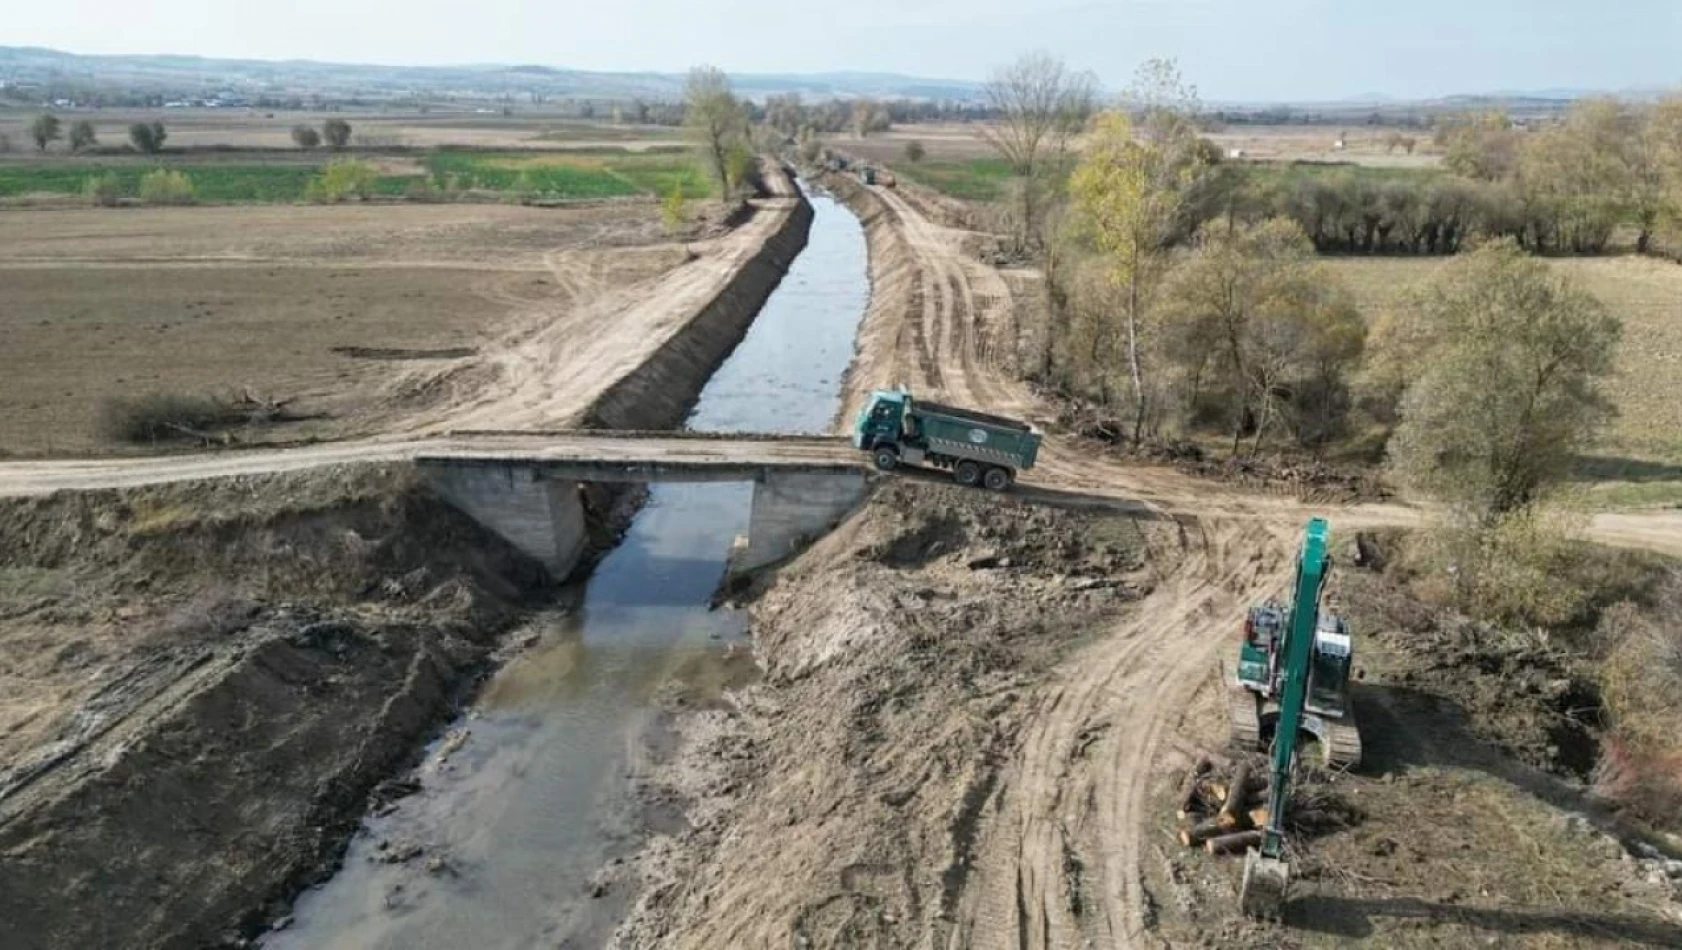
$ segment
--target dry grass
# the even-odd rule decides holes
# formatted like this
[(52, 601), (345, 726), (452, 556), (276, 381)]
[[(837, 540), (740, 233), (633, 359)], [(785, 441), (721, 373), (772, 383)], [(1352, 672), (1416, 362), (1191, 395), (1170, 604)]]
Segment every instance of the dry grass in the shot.
[[(1607, 432), (1595, 458), (1585, 460), (1584, 479), (1595, 483), (1591, 493), (1597, 502), (1610, 505), (1649, 505), (1682, 503), (1682, 266), (1649, 258), (1621, 257), (1554, 259), (1550, 265), (1596, 295), (1624, 322), (1624, 335), (1618, 354), (1616, 375), (1606, 388), (1621, 412)], [(1406, 306), (1410, 291), (1428, 281), (1445, 262), (1441, 259), (1402, 258), (1331, 258), (1325, 262), (1353, 291), (1370, 320), (1387, 310)]]

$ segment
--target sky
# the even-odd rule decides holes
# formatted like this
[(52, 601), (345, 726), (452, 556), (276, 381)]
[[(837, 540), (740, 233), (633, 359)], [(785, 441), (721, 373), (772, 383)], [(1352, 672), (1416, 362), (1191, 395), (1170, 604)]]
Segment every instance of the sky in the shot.
[(1024, 51), (1045, 50), (1097, 75), (1108, 88), (1120, 89), (1145, 58), (1173, 57), (1206, 101), (1305, 101), (1383, 94), (1395, 98), (1422, 98), (1461, 93), (1570, 88), (1614, 91), (1682, 85), (1682, 0), (995, 0), (842, 0), (825, 4), (768, 0), (276, 0), (260, 3), (211, 0), (56, 0), (50, 3), (14, 3), (0, 21), (0, 44), (42, 46), (82, 53), (172, 53), (222, 57), (427, 65), (517, 63), (581, 69), (678, 71), (706, 61), (732, 72), (883, 71), (929, 77), (980, 80)]

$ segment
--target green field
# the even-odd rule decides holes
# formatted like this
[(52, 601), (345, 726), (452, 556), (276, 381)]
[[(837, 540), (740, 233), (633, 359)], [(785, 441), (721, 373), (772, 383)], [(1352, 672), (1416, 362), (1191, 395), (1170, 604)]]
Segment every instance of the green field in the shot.
[(528, 190), (564, 198), (614, 197), (640, 194), (667, 195), (676, 184), (688, 199), (706, 198), (713, 193), (710, 182), (681, 149), (631, 152), (614, 148), (560, 152), (475, 152), (443, 150), (432, 153), (426, 164), (435, 181), (446, 184), (452, 176), (463, 186), (503, 191)]
[(894, 163), (894, 171), (913, 181), (955, 198), (971, 201), (996, 201), (1004, 192), (1004, 187), (1011, 174), (1010, 168), (1004, 160), (996, 158), (978, 158), (964, 161), (925, 161), (918, 163)]
[[(617, 148), (559, 153), (435, 151), (426, 157), (424, 174), (378, 175), (372, 188), (375, 194), (401, 198), (416, 182), (427, 178), (440, 192), (453, 183), (456, 188), (527, 194), (538, 198), (575, 199), (668, 194), (676, 184), (690, 200), (709, 197), (713, 192), (710, 182), (679, 149), (632, 153)], [(137, 198), (141, 177), (158, 167), (184, 172), (193, 184), (196, 200), (206, 203), (286, 203), (303, 201), (309, 184), (325, 163), (178, 162), (166, 158), (155, 163), (0, 163), (0, 198), (37, 194), (81, 195), (90, 180), (109, 175), (116, 181), (119, 196)]]

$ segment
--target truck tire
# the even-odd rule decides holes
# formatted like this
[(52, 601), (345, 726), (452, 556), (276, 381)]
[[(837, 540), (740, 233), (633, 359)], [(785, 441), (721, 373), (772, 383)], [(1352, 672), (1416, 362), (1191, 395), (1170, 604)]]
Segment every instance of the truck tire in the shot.
[(959, 484), (972, 487), (980, 483), (982, 476), (981, 466), (977, 462), (970, 460), (963, 460), (958, 462), (954, 469), (954, 478)]
[(897, 468), (899, 464), (899, 456), (896, 450), (888, 446), (882, 446), (875, 449), (873, 455), (873, 460), (876, 468), (884, 472), (891, 471)]
[(983, 485), (989, 490), (999, 492), (1007, 490), (1013, 481), (1009, 470), (999, 467), (989, 467), (983, 475)]

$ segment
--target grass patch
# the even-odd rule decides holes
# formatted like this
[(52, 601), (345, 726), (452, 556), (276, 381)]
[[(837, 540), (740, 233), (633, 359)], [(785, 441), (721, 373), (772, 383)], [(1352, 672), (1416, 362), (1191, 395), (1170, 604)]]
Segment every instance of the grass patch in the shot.
[(918, 163), (903, 162), (893, 164), (894, 171), (913, 181), (951, 197), (969, 201), (994, 201), (1000, 198), (1011, 175), (1010, 167), (1004, 160), (997, 158), (978, 158), (964, 161), (926, 161)]
[(681, 149), (638, 153), (620, 149), (594, 149), (553, 153), (505, 153), (441, 150), (428, 157), (428, 169), (440, 181), (455, 180), (461, 187), (509, 191), (531, 191), (557, 198), (602, 198), (643, 194), (663, 196), (679, 184), (687, 200), (707, 198), (714, 194), (710, 183)]

